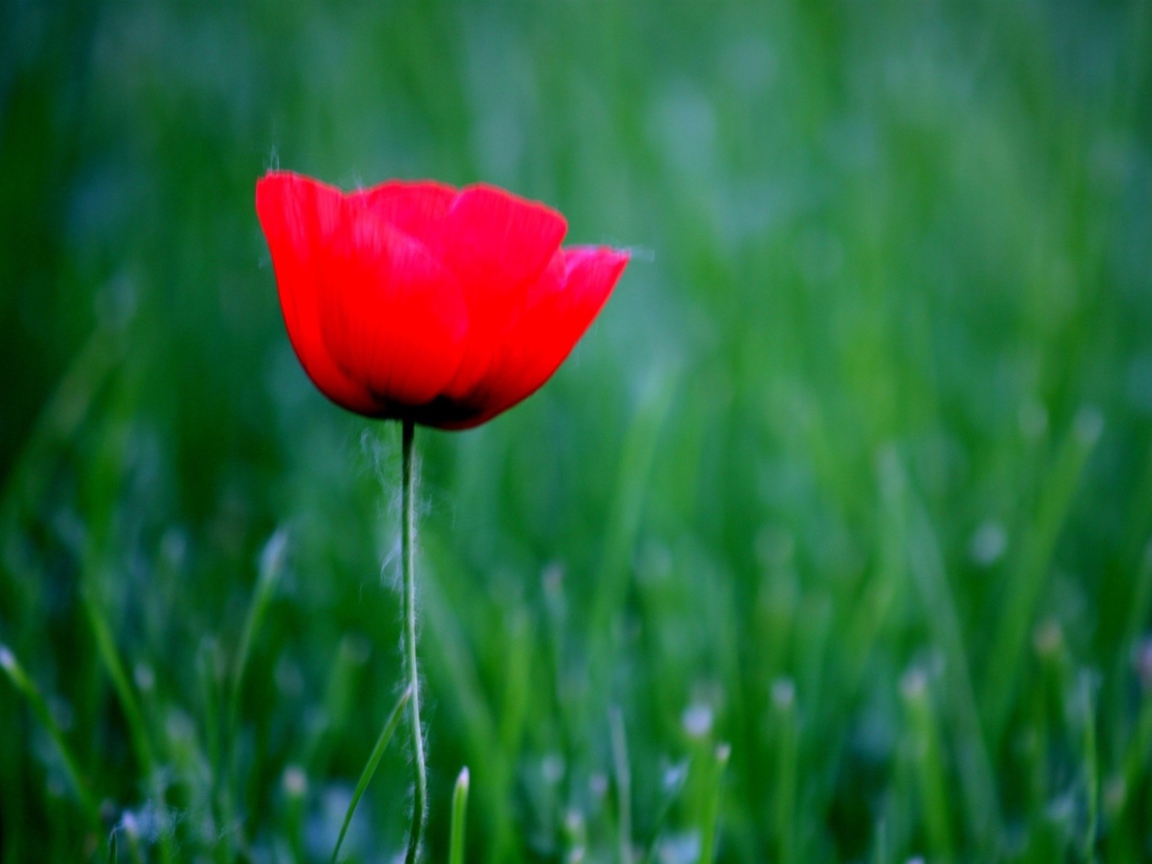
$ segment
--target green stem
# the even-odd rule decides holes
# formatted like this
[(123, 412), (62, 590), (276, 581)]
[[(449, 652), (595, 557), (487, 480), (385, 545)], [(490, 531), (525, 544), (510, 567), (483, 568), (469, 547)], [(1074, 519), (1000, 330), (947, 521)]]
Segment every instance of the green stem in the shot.
[(414, 423), (406, 418), (403, 422), (402, 443), (402, 551), (404, 618), (404, 644), (410, 692), (410, 721), (415, 772), (415, 782), (411, 831), (405, 864), (416, 864), (418, 858), (426, 814), (426, 773), (424, 744), (420, 716), (420, 698), (416, 643), (416, 630), (414, 552), (415, 541), (414, 498), (415, 485), (413, 459)]

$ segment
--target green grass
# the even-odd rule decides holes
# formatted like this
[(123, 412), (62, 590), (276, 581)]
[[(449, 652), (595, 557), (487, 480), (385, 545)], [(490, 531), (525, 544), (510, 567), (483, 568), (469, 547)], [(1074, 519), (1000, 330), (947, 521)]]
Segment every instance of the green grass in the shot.
[(0, 861), (330, 861), (352, 798), (362, 791), (339, 852), (343, 861), (390, 862), (405, 848), (411, 799), (408, 735), (372, 751), (403, 690), (399, 580), (399, 429), (346, 415), (312, 390), (289, 349), (253, 201), (255, 179), (274, 164), (352, 187), (393, 176), (494, 182), (561, 208), (573, 242), (628, 245), (636, 255), (602, 317), (551, 383), (522, 406), (475, 432), (417, 434), (423, 466), (418, 567), (430, 805), (425, 861), (665, 864), (748, 862), (1138, 862), (1152, 859), (1152, 147), (1152, 3), (1063, 0), (956, 3), (636, 2), (26, 3), (0, 5), (0, 687)]

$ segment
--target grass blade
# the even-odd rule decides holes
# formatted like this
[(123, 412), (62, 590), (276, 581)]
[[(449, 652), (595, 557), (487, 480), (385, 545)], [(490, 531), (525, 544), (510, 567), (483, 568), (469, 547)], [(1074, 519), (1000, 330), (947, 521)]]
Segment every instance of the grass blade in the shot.
[(618, 812), (619, 858), (620, 864), (632, 864), (631, 789), (631, 778), (629, 765), (625, 730), (621, 710), (615, 706), (610, 713), (611, 740), (616, 784)]
[(947, 694), (947, 711), (958, 757), (959, 786), (964, 799), (970, 833), (979, 848), (992, 849), (1001, 833), (1000, 808), (991, 761), (981, 722), (958, 613), (949, 582), (935, 528), (924, 505), (911, 488), (898, 455), (890, 451), (881, 465), (884, 494), (893, 497), (894, 505), (905, 509), (908, 522), (907, 549), (910, 573), (935, 642), (943, 651), (945, 659), (944, 684)]
[(299, 764), (306, 773), (312, 774), (321, 769), (331, 747), (330, 738), (335, 731), (342, 728), (355, 698), (357, 684), (370, 652), (370, 646), (362, 636), (345, 635), (340, 642), (335, 661), (329, 674), (320, 713), (309, 720), (309, 734), (302, 748)]
[(1122, 783), (1123, 794), (1111, 821), (1116, 824), (1125, 824), (1132, 815), (1133, 800), (1152, 751), (1152, 642), (1146, 641), (1138, 647), (1136, 660), (1141, 694), (1138, 714), (1135, 725), (1121, 759)]
[(455, 786), (452, 803), (449, 864), (463, 864), (464, 854), (467, 803), (470, 781), (470, 776), (468, 768), (464, 767), (458, 776)]
[(731, 746), (724, 743), (717, 746), (715, 752), (711, 788), (704, 812), (701, 829), (701, 848), (699, 864), (712, 864), (715, 858), (717, 829), (719, 818), (721, 783), (723, 775), (731, 755)]
[(385, 751), (399, 724), (412, 693), (410, 686), (401, 695), (391, 713), (361, 774), (344, 819), (333, 853), (332, 860), (333, 864), (338, 861), (339, 852), (358, 803), (371, 780)]
[(56, 386), (55, 390), (41, 411), (23, 445), (17, 453), (6, 478), (0, 486), (0, 521), (13, 521), (21, 503), (41, 500), (51, 474), (43, 470), (44, 459), (57, 447), (74, 438), (80, 425), (88, 414), (96, 395), (122, 359), (127, 342), (122, 328), (100, 325), (94, 330), (83, 348), (75, 356)]
[(911, 748), (925, 829), (933, 860), (944, 862), (952, 861), (955, 846), (951, 823), (952, 819), (944, 761), (937, 720), (931, 698), (927, 673), (915, 666), (905, 673), (900, 685), (911, 736)]
[(612, 620), (623, 604), (627, 595), (629, 572), (628, 564), (643, 516), (645, 499), (659, 438), (668, 416), (676, 386), (675, 376), (669, 376), (659, 382), (638, 409), (625, 435), (617, 484), (608, 520), (602, 560), (590, 611), (588, 632), (596, 634), (607, 632)]
[(512, 856), (515, 842), (514, 819), (510, 805), (514, 793), (515, 764), (502, 746), (499, 727), (480, 681), (473, 648), (460, 630), (457, 615), (437, 580), (440, 574), (461, 572), (462, 565), (451, 558), (447, 549), (436, 544), (432, 535), (427, 535), (424, 546), (432, 564), (427, 570), (423, 584), (424, 610), (427, 623), (425, 644), (430, 679), (435, 675), (441, 680), (436, 690), (453, 701), (456, 711), (463, 720), (468, 761), (481, 769), (486, 782), (477, 795), (477, 806), (484, 824), (493, 826), (484, 860), (506, 860)]
[[(282, 570), (288, 538), (286, 530), (282, 528), (274, 532), (261, 551), (258, 577), (233, 664), (226, 694), (225, 735), (224, 739), (226, 766), (228, 782), (219, 785), (215, 805), (225, 824), (233, 823), (237, 802), (244, 799), (239, 787), (238, 749), (240, 718), (240, 696), (251, 650), (264, 619)], [(230, 853), (231, 839), (220, 845), (220, 854), (226, 859)]]
[(796, 826), (796, 803), (799, 754), (797, 743), (795, 686), (791, 679), (782, 678), (773, 683), (771, 691), (772, 709), (777, 726), (775, 769), (776, 775), (774, 803), (777, 850), (777, 860), (782, 864), (793, 864), (796, 860), (795, 850)]
[(882, 818), (877, 824), (875, 832), (872, 859), (873, 864), (888, 864), (889, 859), (886, 821)]
[(1092, 691), (1094, 686), (1091, 673), (1086, 671), (1081, 674), (1080, 685), (1084, 727), (1083, 748), (1083, 764), (1087, 814), (1086, 816), (1082, 841), (1082, 860), (1089, 864), (1093, 864), (1097, 860), (1095, 855), (1099, 816), (1099, 779), (1098, 750), (1096, 734), (1096, 709)]
[(133, 748), (143, 773), (147, 776), (153, 775), (155, 759), (140, 707), (116, 648), (111, 631), (90, 586), (86, 585), (81, 588), (85, 609), (99, 655), (119, 700), (126, 719)]
[(100, 823), (97, 805), (81, 776), (77, 763), (63, 736), (62, 731), (52, 716), (46, 701), (34, 683), (27, 675), (8, 646), (0, 644), (0, 666), (17, 691), (27, 700), (34, 714), (47, 731), (57, 749), (69, 780), (80, 802), (86, 817), (93, 828), (99, 829)]
[(661, 833), (671, 814), (674, 807), (687, 784), (689, 774), (688, 765), (677, 769), (673, 769), (666, 775), (665, 784), (666, 794), (650, 829), (650, 838), (640, 859), (640, 864), (650, 864), (657, 859), (659, 841)]
[(234, 743), (239, 720), (239, 697), (252, 645), (265, 616), (276, 584), (283, 569), (284, 554), (287, 543), (287, 532), (282, 528), (277, 530), (267, 542), (261, 554), (259, 575), (253, 598), (244, 627), (233, 667), (229, 693), (228, 724), (229, 740)]
[(149, 790), (161, 815), (162, 825), (159, 832), (160, 856), (162, 862), (172, 862), (174, 853), (168, 827), (164, 782), (156, 768), (156, 761), (140, 705), (115, 645), (114, 638), (95, 594), (91, 571), (80, 589), (84, 606), (102, 663), (113, 685), (126, 719), (132, 746)]
[(1100, 436), (1103, 422), (1098, 411), (1085, 407), (1077, 415), (1041, 494), (1038, 510), (1026, 535), (1019, 562), (1000, 602), (1000, 617), (991, 640), (986, 673), (985, 700), (987, 722), (992, 748), (999, 746), (1012, 706), (1022, 668), (1028, 633), (1033, 624), (1036, 608), (1047, 582), (1050, 565), (1057, 540), (1067, 518), (1085, 466)]
[(125, 813), (121, 821), (121, 827), (128, 841), (128, 848), (132, 864), (144, 864), (144, 856), (140, 844), (140, 836), (139, 827), (134, 816), (130, 813)]

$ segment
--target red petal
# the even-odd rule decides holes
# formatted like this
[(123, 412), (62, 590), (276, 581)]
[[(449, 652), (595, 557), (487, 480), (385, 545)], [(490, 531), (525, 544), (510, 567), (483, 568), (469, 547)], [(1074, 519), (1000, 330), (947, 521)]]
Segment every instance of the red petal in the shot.
[(441, 394), (460, 366), (469, 319), (459, 286), (452, 274), (430, 254), (424, 245), (377, 218), (372, 211), (356, 208), (350, 212), (350, 223), (334, 243), (321, 270), (321, 285), (327, 296), (320, 309), (321, 332), (328, 351), (342, 371), (373, 394), (382, 408), (380, 416), (400, 416), (405, 408), (423, 405)]
[(374, 414), (379, 408), (370, 394), (341, 370), (329, 355), (320, 331), (319, 310), (320, 305), (318, 259), (342, 223), (344, 198), (340, 190), (290, 172), (270, 172), (256, 184), (256, 209), (271, 252), (282, 310), (291, 343), (305, 371), (321, 392), (340, 405), (359, 413)]
[(360, 202), (378, 218), (430, 246), (439, 245), (440, 227), (457, 195), (457, 190), (450, 186), (430, 181), (407, 182), (403, 181), (388, 181), (372, 188), (355, 193), (349, 196), (353, 201)]
[(446, 243), (442, 253), (462, 280), (466, 292), (474, 292), (470, 299), (485, 303), (525, 287), (541, 274), (559, 248), (568, 226), (560, 214), (544, 205), (522, 199), (494, 187), (478, 185), (464, 189), (456, 198), (447, 214), (442, 230)]
[(628, 253), (601, 247), (562, 249), (553, 259), (546, 272), (528, 292), (521, 313), (506, 335), (501, 350), (471, 397), (482, 408), (477, 417), (444, 428), (468, 428), (483, 423), (526, 398), (542, 386), (564, 361), (606, 302), (629, 260)]
[(468, 306), (470, 323), (467, 352), (457, 377), (449, 388), (448, 395), (457, 399), (470, 393), (484, 376), (489, 365), (500, 349), (508, 328), (519, 314), (527, 292), (538, 280), (558, 250), (567, 228), (564, 217), (543, 205), (524, 200), (496, 188), (481, 185), (467, 188), (457, 197), (442, 224), (440, 254), (459, 280)]

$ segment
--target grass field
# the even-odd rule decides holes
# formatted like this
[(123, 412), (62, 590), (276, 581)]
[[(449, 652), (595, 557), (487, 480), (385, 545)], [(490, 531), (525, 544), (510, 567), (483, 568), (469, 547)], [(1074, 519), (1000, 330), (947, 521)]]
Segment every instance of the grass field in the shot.
[[(466, 861), (661, 864), (752, 862), (1150, 862), (1152, 857), (1152, 5), (1146, 0), (631, 2), (201, 2), (0, 0), (0, 670), (0, 853), (4, 862), (109, 860), (166, 862), (327, 862), (359, 775), (400, 692), (399, 429), (342, 413), (311, 388), (289, 347), (253, 202), (255, 179), (277, 164), (350, 188), (397, 176), (493, 182), (563, 210), (574, 242), (630, 247), (634, 260), (600, 319), (553, 381), (525, 404), (474, 432), (420, 431), (420, 619), (431, 799), (425, 861), (447, 861), (451, 790), (461, 766), (471, 770)], [(357, 810), (341, 853), (353, 862), (393, 862), (407, 839), (411, 773), (405, 735), (396, 735)]]

